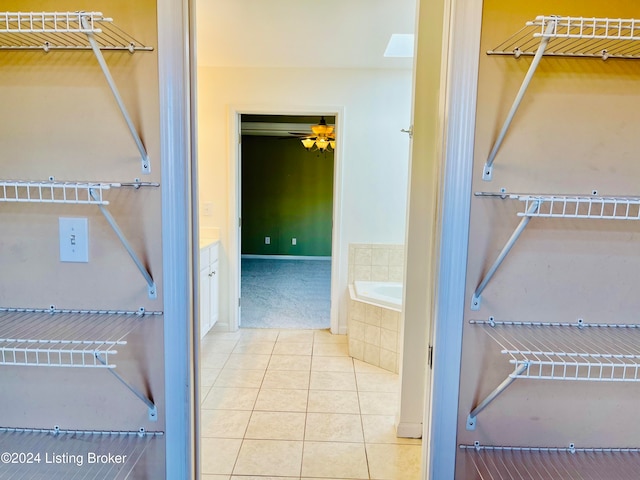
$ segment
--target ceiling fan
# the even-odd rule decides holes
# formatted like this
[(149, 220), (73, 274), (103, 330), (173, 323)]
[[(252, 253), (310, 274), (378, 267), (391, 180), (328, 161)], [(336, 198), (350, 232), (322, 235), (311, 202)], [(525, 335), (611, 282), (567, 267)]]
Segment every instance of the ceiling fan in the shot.
[(322, 116), (318, 124), (311, 126), (311, 133), (288, 132), (292, 135), (300, 137), (302, 145), (309, 151), (318, 150), (323, 152), (335, 150), (336, 140), (335, 130), (334, 126), (327, 124), (324, 116)]

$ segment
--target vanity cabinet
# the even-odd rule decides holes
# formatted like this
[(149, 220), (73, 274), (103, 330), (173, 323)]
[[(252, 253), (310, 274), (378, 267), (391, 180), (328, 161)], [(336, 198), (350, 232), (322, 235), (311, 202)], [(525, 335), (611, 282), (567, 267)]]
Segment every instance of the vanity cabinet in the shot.
[(199, 275), (200, 283), (200, 338), (203, 338), (213, 327), (217, 321), (219, 316), (219, 295), (218, 250), (219, 243), (215, 242), (200, 248), (200, 271)]

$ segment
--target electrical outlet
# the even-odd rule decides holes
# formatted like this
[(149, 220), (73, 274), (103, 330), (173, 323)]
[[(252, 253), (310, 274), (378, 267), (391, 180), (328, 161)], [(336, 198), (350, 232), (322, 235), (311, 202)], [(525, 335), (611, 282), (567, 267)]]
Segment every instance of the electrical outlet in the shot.
[(295, 238), (292, 238), (292, 244), (293, 246), (297, 245), (297, 238), (293, 237)]
[(267, 236), (264, 238), (264, 242), (266, 245), (270, 245), (271, 241), (271, 238), (268, 236)]
[(212, 216), (213, 214), (213, 206), (212, 202), (207, 202), (203, 203), (203, 215), (206, 216)]
[(88, 263), (88, 218), (75, 218), (59, 217), (59, 227), (60, 259), (61, 262), (73, 262)]

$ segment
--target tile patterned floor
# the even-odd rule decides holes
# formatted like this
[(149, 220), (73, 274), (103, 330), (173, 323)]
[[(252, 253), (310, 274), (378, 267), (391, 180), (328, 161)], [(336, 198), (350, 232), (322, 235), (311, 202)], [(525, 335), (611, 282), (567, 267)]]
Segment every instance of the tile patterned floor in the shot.
[(242, 329), (234, 333), (210, 333), (202, 341), (201, 380), (202, 480), (355, 480), (364, 479), (387, 480), (416, 480), (420, 479), (421, 440), (396, 438), (394, 426), (399, 384), (397, 375), (351, 358), (347, 353), (346, 336), (333, 335), (327, 330)]

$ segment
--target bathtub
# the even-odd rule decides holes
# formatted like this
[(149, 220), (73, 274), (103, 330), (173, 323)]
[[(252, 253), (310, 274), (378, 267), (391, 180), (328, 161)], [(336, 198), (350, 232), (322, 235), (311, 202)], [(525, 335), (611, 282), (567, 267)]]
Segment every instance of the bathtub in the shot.
[(373, 305), (393, 310), (399, 312), (402, 310), (403, 288), (402, 283), (394, 282), (356, 281), (355, 281), (354, 284), (349, 286), (350, 295), (351, 299)]

